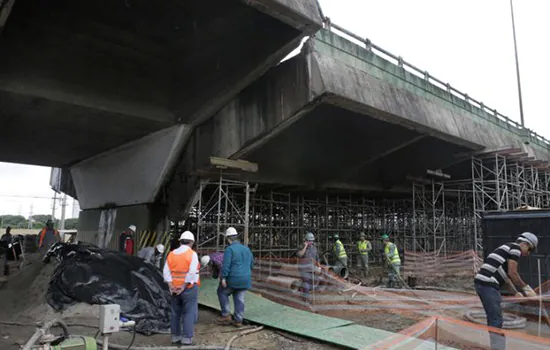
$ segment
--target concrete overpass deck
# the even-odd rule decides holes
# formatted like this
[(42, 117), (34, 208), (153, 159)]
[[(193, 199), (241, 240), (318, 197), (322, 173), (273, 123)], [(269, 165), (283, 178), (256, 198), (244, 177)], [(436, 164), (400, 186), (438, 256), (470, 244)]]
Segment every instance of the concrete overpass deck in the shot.
[(426, 169), (443, 169), (450, 172), (453, 179), (471, 178), (471, 163), (459, 164), (470, 159), (469, 155), (487, 150), (516, 149), (544, 162), (550, 160), (550, 143), (481, 105), (477, 107), (456, 94), (452, 88), (444, 89), (430, 82), (429, 74), (422, 78), (376, 54), (371, 47), (361, 46), (330, 30), (323, 29), (307, 42), (300, 54), (276, 67), (233, 99), (211, 119), (199, 127), (186, 153), (186, 158), (180, 169), (201, 169), (210, 155), (236, 159), (240, 158), (259, 163), (260, 172), (250, 180), (316, 188), (367, 189), (378, 191), (404, 188), (410, 192), (408, 177), (426, 175)]

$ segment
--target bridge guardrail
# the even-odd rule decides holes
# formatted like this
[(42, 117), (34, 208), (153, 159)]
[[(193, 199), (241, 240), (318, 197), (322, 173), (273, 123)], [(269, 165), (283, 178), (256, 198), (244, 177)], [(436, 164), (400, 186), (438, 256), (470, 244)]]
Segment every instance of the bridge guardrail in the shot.
[(430, 75), (428, 71), (423, 70), (406, 61), (400, 56), (395, 55), (388, 51), (372, 43), (370, 39), (361, 37), (342, 27), (331, 22), (329, 17), (323, 17), (324, 27), (337, 35), (342, 36), (340, 33), (344, 34), (364, 44), (366, 49), (383, 58), (388, 58), (394, 60), (397, 66), (424, 79), (429, 83), (434, 85), (463, 100), (473, 106), (494, 117), (496, 120), (504, 122), (509, 126), (516, 129), (517, 134), (522, 135), (527, 138), (530, 142), (534, 141), (540, 145), (550, 149), (550, 140), (540, 135), (534, 131), (524, 127), (519, 123), (500, 113), (495, 109), (488, 108), (483, 102), (470, 97), (469, 95), (455, 88), (448, 83)]

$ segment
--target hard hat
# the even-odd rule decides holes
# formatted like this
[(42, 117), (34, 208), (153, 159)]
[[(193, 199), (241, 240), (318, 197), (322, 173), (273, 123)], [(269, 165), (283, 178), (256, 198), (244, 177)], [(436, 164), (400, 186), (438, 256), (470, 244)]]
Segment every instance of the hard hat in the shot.
[(337, 233), (336, 232), (333, 236), (334, 239), (339, 239), (339, 234)]
[(533, 249), (536, 249), (538, 245), (538, 240), (537, 236), (532, 233), (528, 232), (525, 232), (521, 234), (518, 239), (520, 241), (529, 243)]
[(201, 266), (203, 266), (203, 267), (208, 265), (211, 259), (209, 255), (205, 255), (201, 257), (200, 262)]
[(361, 231), (360, 236), (362, 238), (366, 237), (366, 235), (363, 231), (362, 233)]
[(389, 236), (387, 234), (383, 234), (385, 235), (382, 235), (381, 239), (384, 240), (389, 240)]
[(133, 231), (134, 232), (136, 232), (137, 229), (135, 225), (131, 225), (127, 228)]
[(225, 232), (224, 236), (228, 237), (233, 236), (237, 236), (238, 234), (235, 228), (233, 227), (229, 227)]
[(179, 239), (180, 241), (184, 240), (191, 241), (195, 241), (194, 235), (193, 233), (189, 231), (186, 231), (182, 233)]
[(159, 244), (156, 246), (156, 250), (160, 252), (158, 253), (162, 253), (160, 254), (164, 253), (165, 249), (164, 245), (163, 244)]
[(314, 241), (315, 239), (314, 234), (310, 232), (307, 232), (305, 236), (305, 240), (308, 241)]

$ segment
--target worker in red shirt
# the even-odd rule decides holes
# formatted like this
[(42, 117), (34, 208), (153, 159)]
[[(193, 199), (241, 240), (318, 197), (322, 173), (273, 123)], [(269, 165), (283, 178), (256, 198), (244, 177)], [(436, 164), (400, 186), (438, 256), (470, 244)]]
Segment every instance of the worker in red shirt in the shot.
[(134, 251), (134, 236), (136, 232), (136, 226), (134, 225), (130, 225), (119, 237), (119, 251), (131, 255), (133, 255)]

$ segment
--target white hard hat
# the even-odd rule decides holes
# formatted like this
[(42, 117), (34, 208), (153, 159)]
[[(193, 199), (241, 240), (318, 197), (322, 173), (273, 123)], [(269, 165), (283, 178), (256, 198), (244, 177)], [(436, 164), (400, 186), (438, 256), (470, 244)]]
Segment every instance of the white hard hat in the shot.
[(314, 241), (315, 239), (314, 234), (310, 232), (307, 232), (305, 236), (305, 240), (308, 241)]
[(209, 263), (211, 259), (209, 255), (205, 255), (201, 257), (200, 262), (201, 266), (203, 266), (203, 267), (209, 264)]
[(182, 233), (179, 239), (180, 241), (182, 240), (195, 241), (195, 239), (193, 233), (189, 231), (186, 231)]
[(160, 252), (158, 253), (162, 253), (160, 254), (164, 253), (165, 249), (164, 245), (163, 244), (159, 244), (156, 246), (156, 250)]
[(127, 228), (133, 231), (134, 232), (136, 232), (137, 229), (135, 225), (131, 225)]
[(224, 236), (228, 237), (233, 236), (239, 235), (238, 234), (235, 228), (233, 227), (229, 227), (225, 232)]
[(538, 240), (537, 236), (532, 233), (528, 232), (525, 232), (521, 234), (518, 239), (520, 241), (529, 243), (532, 247), (534, 249), (536, 249), (538, 245)]

